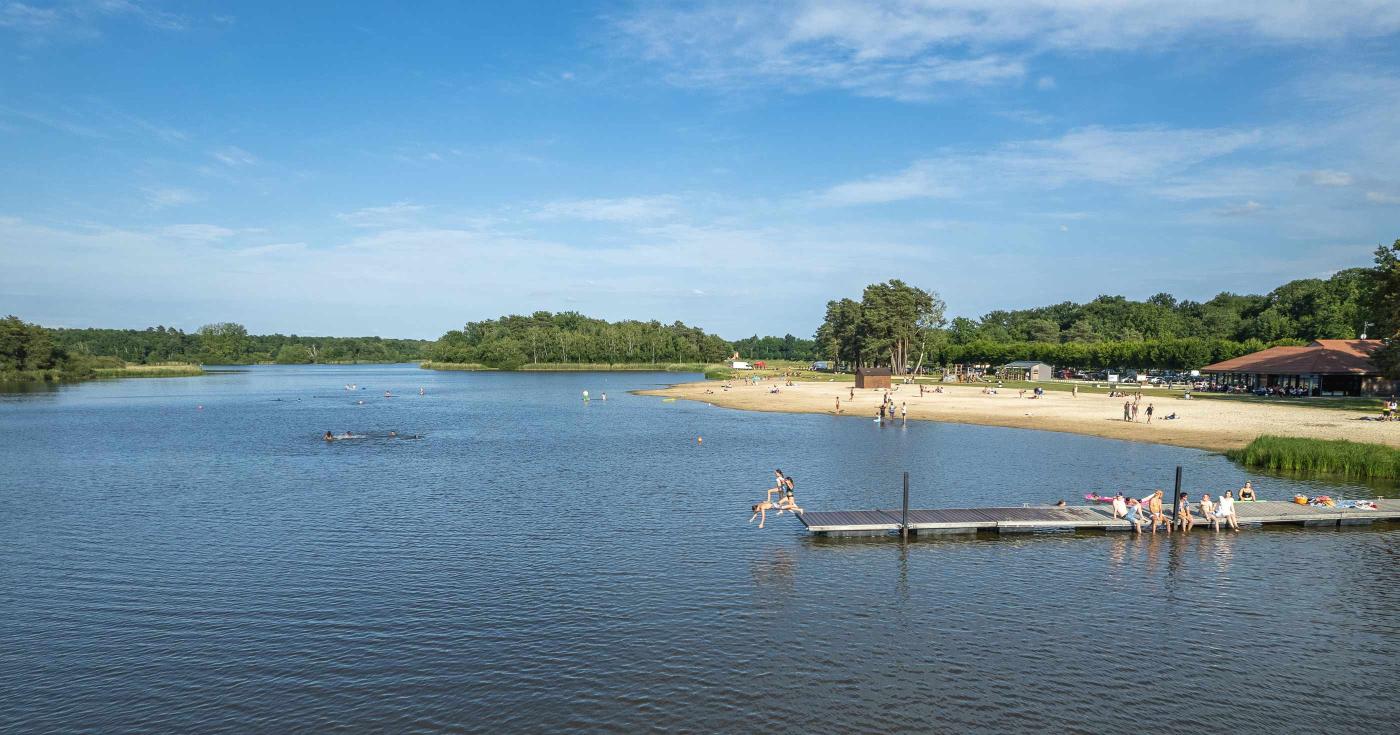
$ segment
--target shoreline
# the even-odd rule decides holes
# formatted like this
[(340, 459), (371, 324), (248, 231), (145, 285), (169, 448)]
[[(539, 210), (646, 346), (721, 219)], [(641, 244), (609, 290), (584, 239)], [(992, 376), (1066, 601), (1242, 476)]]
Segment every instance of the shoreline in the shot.
[[(1178, 446), (1220, 452), (1242, 448), (1262, 434), (1312, 439), (1343, 439), (1400, 448), (1400, 422), (1359, 421), (1362, 411), (1279, 404), (1143, 396), (1142, 410), (1151, 402), (1156, 410), (1150, 425), (1141, 411), (1137, 422), (1122, 421), (1123, 399), (1084, 392), (1073, 398), (1069, 392), (1048, 391), (1040, 398), (1019, 397), (1018, 390), (1002, 389), (997, 395), (984, 395), (979, 386), (943, 385), (945, 393), (919, 396), (917, 385), (901, 385), (890, 391), (896, 405), (907, 404), (909, 419), (1061, 432), (1113, 439)], [(786, 387), (782, 380), (768, 379), (753, 385), (734, 382), (724, 391), (725, 381), (678, 383), (663, 388), (635, 391), (640, 395), (678, 398), (730, 409), (787, 413), (807, 413), (873, 419), (877, 414), (884, 390), (856, 390), (854, 403), (850, 399), (851, 383), (798, 381)], [(841, 414), (834, 410), (837, 396), (841, 398)], [(1164, 419), (1175, 412), (1176, 420)], [(780, 393), (768, 392), (778, 386)]]

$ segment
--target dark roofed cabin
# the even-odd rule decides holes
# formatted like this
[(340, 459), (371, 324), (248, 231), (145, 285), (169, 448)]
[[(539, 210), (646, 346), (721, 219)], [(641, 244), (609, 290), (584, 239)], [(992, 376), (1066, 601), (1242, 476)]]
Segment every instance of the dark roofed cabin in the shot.
[(890, 368), (870, 367), (868, 368), (861, 368), (856, 371), (855, 382), (855, 387), (861, 389), (869, 388), (874, 389), (882, 388), (887, 389), (892, 385)]

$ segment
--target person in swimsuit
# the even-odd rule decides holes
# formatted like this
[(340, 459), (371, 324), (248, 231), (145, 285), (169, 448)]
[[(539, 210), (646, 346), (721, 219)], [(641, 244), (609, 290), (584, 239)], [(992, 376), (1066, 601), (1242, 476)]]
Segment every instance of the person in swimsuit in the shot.
[(760, 523), (758, 528), (762, 529), (766, 521), (766, 511), (770, 509), (775, 509), (778, 505), (766, 500), (755, 504), (752, 507), (753, 514), (749, 520), (751, 524), (754, 518), (760, 518)]
[(785, 479), (785, 489), (777, 504), (780, 514), (785, 510), (790, 511), (796, 514), (801, 514), (804, 510), (796, 504), (794, 495), (795, 483), (793, 477), (787, 476)]
[(1185, 492), (1180, 492), (1174, 512), (1174, 520), (1178, 527), (1184, 532), (1189, 532), (1194, 525), (1194, 520), (1190, 511), (1189, 495)]
[(1159, 522), (1169, 533), (1171, 530), (1171, 526), (1164, 513), (1162, 500), (1163, 496), (1163, 491), (1157, 489), (1149, 498), (1148, 507), (1150, 515), (1151, 530), (1155, 535)]
[(1114, 519), (1123, 518), (1127, 516), (1128, 509), (1127, 504), (1121, 492), (1115, 494), (1112, 502), (1113, 516)]
[(1257, 497), (1252, 485), (1252, 481), (1247, 481), (1240, 490), (1238, 500), (1242, 502), (1253, 501), (1257, 501)]
[(1216, 506), (1208, 494), (1203, 494), (1200, 503), (1200, 511), (1204, 519), (1212, 524), (1212, 529), (1218, 531), (1219, 529), (1219, 518), (1216, 512)]
[(775, 493), (781, 498), (786, 488), (786, 478), (780, 469), (774, 469), (775, 479), (775, 486), (766, 490), (765, 502), (772, 502)]
[(323, 438), (325, 441), (330, 442), (335, 440), (335, 438), (331, 431), (326, 431)]

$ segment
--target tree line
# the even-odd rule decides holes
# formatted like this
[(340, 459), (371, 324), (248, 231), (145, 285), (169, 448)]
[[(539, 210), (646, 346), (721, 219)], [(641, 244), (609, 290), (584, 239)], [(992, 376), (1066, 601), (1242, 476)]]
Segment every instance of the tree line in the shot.
[(528, 364), (605, 364), (644, 363), (649, 364), (717, 362), (729, 356), (734, 347), (728, 341), (679, 322), (667, 325), (656, 321), (627, 321), (613, 322), (587, 317), (575, 312), (556, 313), (538, 311), (528, 316), (516, 315), (466, 323), (463, 329), (449, 331), (427, 349), (427, 358), (437, 362), (481, 364), (500, 369), (517, 369)]
[(221, 322), (202, 326), (194, 332), (160, 326), (140, 330), (128, 329), (48, 329), (55, 343), (74, 355), (112, 356), (131, 364), (150, 364), (168, 362), (185, 362), (211, 364), (243, 364), (264, 363), (299, 364), (353, 362), (405, 362), (420, 359), (429, 341), (372, 337), (315, 337), (277, 334), (251, 335), (243, 325), (232, 322)]
[(1001, 363), (1017, 360), (1039, 360), (1062, 367), (1089, 368), (1122, 367), (1192, 369), (1275, 345), (1304, 344), (1313, 339), (1355, 339), (1369, 326), (1370, 336), (1391, 339), (1391, 343), (1374, 357), (1381, 368), (1400, 378), (1400, 242), (1378, 248), (1375, 267), (1343, 270), (1326, 279), (1296, 279), (1260, 296), (1224, 292), (1205, 302), (1181, 300), (1163, 292), (1140, 302), (1120, 296), (1101, 296), (1085, 304), (1070, 302), (1032, 309), (991, 311), (979, 319), (960, 318), (944, 321), (944, 305), (937, 294), (895, 280), (867, 286), (859, 300), (849, 298), (830, 301), (814, 342), (820, 356), (850, 367), (888, 366), (898, 373), (925, 365)]

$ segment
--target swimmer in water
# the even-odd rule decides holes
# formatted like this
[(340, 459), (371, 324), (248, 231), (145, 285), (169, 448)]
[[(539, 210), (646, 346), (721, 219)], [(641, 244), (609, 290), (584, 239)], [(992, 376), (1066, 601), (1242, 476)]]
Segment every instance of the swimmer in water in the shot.
[(425, 392), (424, 388), (420, 387), (419, 391), (419, 395), (421, 396), (425, 394)]
[(392, 430), (388, 432), (388, 436), (391, 438), (397, 437), (397, 432)]
[(353, 438), (353, 436), (351, 432), (347, 430), (343, 434), (340, 438)]
[(325, 441), (329, 442), (335, 440), (335, 438), (331, 431), (326, 431), (323, 437)]
[(384, 392), (384, 397), (393, 397), (393, 394), (389, 391)]

